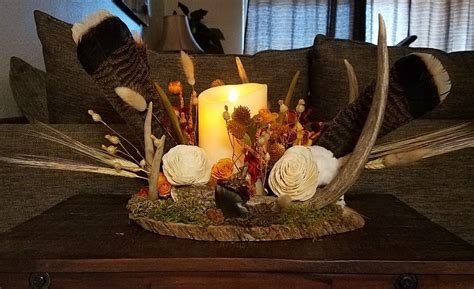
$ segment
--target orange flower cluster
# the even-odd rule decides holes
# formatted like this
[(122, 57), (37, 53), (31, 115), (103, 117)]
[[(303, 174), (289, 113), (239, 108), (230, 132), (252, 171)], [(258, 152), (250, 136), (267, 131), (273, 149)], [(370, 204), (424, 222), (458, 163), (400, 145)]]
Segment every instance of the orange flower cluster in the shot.
[(196, 142), (194, 128), (195, 128), (194, 124), (193, 113), (194, 109), (197, 104), (197, 92), (193, 89), (190, 97), (188, 106), (186, 106), (185, 101), (183, 94), (184, 91), (182, 83), (177, 80), (169, 83), (168, 86), (168, 91), (172, 94), (178, 97), (178, 105), (173, 107), (175, 113), (179, 122), (181, 128), (181, 132), (186, 139), (189, 145), (194, 145)]
[(259, 112), (259, 116), (261, 117), (262, 123), (267, 124), (271, 123), (277, 120), (280, 114), (271, 112), (269, 109), (260, 109)]

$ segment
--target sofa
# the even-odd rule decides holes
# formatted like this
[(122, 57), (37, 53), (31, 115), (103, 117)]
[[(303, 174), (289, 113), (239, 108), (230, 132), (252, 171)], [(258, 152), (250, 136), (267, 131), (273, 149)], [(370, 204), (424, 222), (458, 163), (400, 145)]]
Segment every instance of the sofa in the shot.
[[(46, 71), (42, 71), (15, 57), (11, 57), (10, 83), (16, 102), (30, 123), (0, 125), (0, 156), (10, 156), (18, 154), (52, 155), (65, 158), (77, 158), (76, 154), (66, 148), (31, 136), (28, 131), (41, 129), (38, 121), (45, 123), (89, 145), (99, 146), (104, 143), (104, 135), (108, 132), (106, 128), (93, 122), (87, 113), (87, 109), (94, 109), (113, 127), (131, 139), (137, 138), (103, 96), (100, 89), (82, 68), (76, 56), (76, 49), (70, 33), (71, 25), (40, 11), (34, 11), (38, 36), (42, 45)], [(252, 56), (240, 55), (251, 82), (267, 83), (270, 106), (275, 109), (278, 99), (283, 99), (294, 74), (298, 69), (301, 73), (295, 91), (295, 100), (303, 97), (315, 112), (316, 118), (322, 121), (330, 121), (347, 102), (348, 83), (342, 59), (348, 59), (355, 69), (361, 91), (375, 79), (376, 47), (371, 44), (347, 40), (340, 40), (318, 35), (312, 47), (281, 51), (264, 51)], [(474, 149), (467, 149), (424, 160), (410, 166), (378, 170), (366, 170), (347, 194), (390, 194), (394, 195), (428, 218), (474, 245)], [(24, 168), (2, 163), (0, 167), (0, 198), (3, 205), (0, 211), (0, 232), (5, 231), (76, 194), (132, 194), (145, 184), (137, 180), (79, 173)], [(438, 57), (448, 71), (452, 81), (452, 91), (444, 103), (428, 114), (379, 139), (379, 143), (400, 139), (474, 120), (474, 51), (447, 53), (438, 50), (401, 47), (389, 47), (390, 63), (412, 52), (428, 52)], [(210, 86), (211, 81), (218, 78), (227, 83), (240, 83), (234, 61), (235, 55), (213, 55), (199, 54), (193, 55), (196, 71), (196, 88), (199, 93)], [(185, 78), (181, 68), (178, 54), (148, 51), (152, 79), (164, 87), (170, 81)]]

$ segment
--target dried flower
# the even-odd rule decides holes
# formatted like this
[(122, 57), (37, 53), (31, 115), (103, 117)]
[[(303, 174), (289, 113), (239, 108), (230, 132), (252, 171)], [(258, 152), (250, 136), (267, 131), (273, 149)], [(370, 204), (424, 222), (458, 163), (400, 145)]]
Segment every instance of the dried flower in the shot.
[(166, 197), (170, 195), (171, 191), (171, 185), (169, 181), (167, 180), (166, 176), (162, 173), (160, 173), (157, 182), (158, 193), (160, 197)]
[(108, 146), (102, 145), (102, 147), (101, 145), (102, 149), (106, 150), (108, 153), (113, 155), (116, 154), (117, 150), (117, 147), (116, 147), (112, 145)]
[(171, 94), (175, 94), (175, 95), (179, 94), (183, 92), (183, 87), (180, 81), (176, 80), (177, 81), (173, 81), (168, 84), (168, 90)]
[(304, 99), (300, 99), (298, 102), (298, 105), (296, 107), (296, 111), (299, 113), (303, 113), (305, 110), (305, 103)]
[(273, 113), (268, 109), (260, 109), (259, 112), (259, 114), (262, 118), (262, 122), (266, 124), (273, 122), (277, 119), (278, 119), (278, 115), (277, 113)]
[(251, 153), (247, 153), (244, 158), (244, 162), (247, 166), (247, 171), (250, 176), (250, 181), (251, 183), (255, 183), (261, 176), (262, 175), (262, 171), (260, 165), (260, 160), (257, 158)]
[(263, 121), (263, 117), (261, 115), (257, 114), (256, 116), (255, 114), (252, 118), (254, 122), (258, 123), (262, 123)]
[(147, 104), (144, 97), (141, 94), (134, 90), (127, 87), (116, 87), (115, 89), (115, 93), (126, 103), (130, 106), (137, 110), (141, 112), (145, 111), (147, 108)]
[(267, 163), (270, 159), (271, 158), (269, 153), (267, 152), (264, 157), (265, 161), (267, 161)]
[(303, 113), (305, 110), (305, 106), (303, 105), (297, 105), (296, 107), (296, 111), (299, 113)]
[(238, 139), (243, 139), (246, 133), (246, 127), (243, 125), (233, 120), (229, 120), (227, 124), (227, 128), (234, 137)]
[(101, 122), (102, 120), (101, 116), (99, 114), (92, 110), (88, 110), (88, 114), (91, 115), (94, 122)]
[(210, 85), (212, 87), (216, 87), (225, 85), (224, 81), (220, 79), (216, 79), (212, 81)]
[(180, 53), (181, 57), (181, 61), (185, 75), (186, 75), (187, 81), (189, 85), (193, 86), (195, 85), (194, 70), (194, 66), (192, 60), (188, 54), (186, 52), (182, 51)]
[(211, 208), (207, 210), (206, 211), (206, 215), (212, 223), (216, 225), (220, 225), (224, 223), (225, 218), (223, 213), (222, 210), (221, 210), (217, 208)]
[(137, 197), (144, 198), (148, 198), (149, 192), (149, 191), (148, 187), (144, 187), (142, 188), (135, 194)]
[(212, 170), (212, 176), (217, 180), (227, 180), (231, 178), (233, 174), (233, 163), (231, 159), (230, 158), (226, 158), (224, 159), (220, 159), (217, 163), (213, 165)]
[(280, 143), (272, 143), (268, 148), (268, 152), (270, 156), (270, 163), (273, 164), (275, 163), (282, 157), (286, 150), (284, 145)]
[(250, 110), (248, 107), (244, 106), (237, 106), (239, 107), (234, 108), (234, 112), (232, 114), (232, 119), (243, 125), (247, 125), (250, 123), (251, 119), (251, 115)]
[(286, 114), (285, 119), (285, 123), (286, 123), (291, 126), (294, 126), (298, 121), (298, 116), (296, 112), (296, 111), (289, 109)]
[(274, 124), (273, 126), (272, 124), (272, 129), (271, 140), (274, 142), (278, 142), (284, 144), (292, 143), (296, 138), (296, 132), (287, 125), (278, 124)]
[(282, 101), (284, 100), (280, 100), (278, 101), (279, 107), (279, 109), (280, 113), (284, 113), (288, 111), (288, 106), (286, 106), (284, 102)]
[(106, 134), (108, 135), (105, 135), (105, 138), (111, 143), (115, 145), (119, 144), (120, 142), (120, 141), (119, 137), (110, 135)]
[(295, 126), (296, 132), (296, 136), (297, 136), (294, 142), (292, 143), (295, 145), (299, 145), (308, 146), (312, 144), (312, 140), (310, 137), (310, 133), (306, 130), (304, 128), (301, 124), (302, 123), (297, 122)]

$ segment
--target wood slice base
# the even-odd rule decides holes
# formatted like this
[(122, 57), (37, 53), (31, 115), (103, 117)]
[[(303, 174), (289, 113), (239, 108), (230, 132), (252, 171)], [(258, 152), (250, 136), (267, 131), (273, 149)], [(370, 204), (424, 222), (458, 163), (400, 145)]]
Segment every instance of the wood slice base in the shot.
[(272, 241), (311, 238), (318, 238), (323, 236), (337, 234), (352, 231), (363, 227), (365, 222), (361, 215), (349, 208), (345, 207), (342, 214), (339, 218), (320, 222), (310, 225), (299, 226), (295, 225), (282, 225), (256, 226), (250, 227), (231, 225), (214, 225), (204, 226), (189, 224), (175, 223), (165, 222), (129, 214), (129, 218), (145, 229), (152, 232), (162, 235), (180, 238), (207, 241)]

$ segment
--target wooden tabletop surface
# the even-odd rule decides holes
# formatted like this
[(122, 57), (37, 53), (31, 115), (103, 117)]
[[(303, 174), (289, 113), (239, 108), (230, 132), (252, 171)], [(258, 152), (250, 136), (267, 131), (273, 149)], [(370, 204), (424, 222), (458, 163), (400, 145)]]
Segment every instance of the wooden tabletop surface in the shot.
[(125, 208), (129, 196), (85, 194), (75, 196), (59, 204), (42, 214), (0, 235), (0, 272), (33, 272), (37, 271), (60, 272), (119, 272), (214, 271), (344, 273), (363, 274), (398, 274), (410, 272), (416, 274), (474, 274), (474, 247), (421, 215), (391, 195), (355, 195), (346, 197), (348, 205), (366, 217), (366, 226), (362, 229), (344, 234), (329, 236), (316, 240), (303, 240), (268, 242), (212, 242), (185, 240), (161, 236), (148, 232), (129, 222)]

